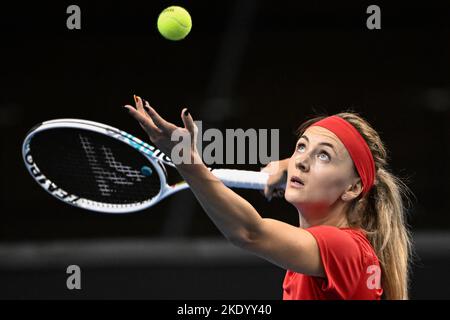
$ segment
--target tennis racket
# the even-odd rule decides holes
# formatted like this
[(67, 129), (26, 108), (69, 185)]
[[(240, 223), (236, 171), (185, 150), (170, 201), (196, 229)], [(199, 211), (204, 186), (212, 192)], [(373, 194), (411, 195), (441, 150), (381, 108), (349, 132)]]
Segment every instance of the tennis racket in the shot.
[[(189, 188), (188, 184), (180, 178), (176, 183), (167, 183), (175, 177), (168, 176), (168, 168), (175, 168), (170, 158), (155, 147), (119, 129), (103, 124), (91, 121), (76, 119), (58, 119), (41, 123), (32, 128), (24, 140), (22, 148), (23, 159), (27, 169), (36, 182), (51, 195), (68, 204), (87, 210), (115, 214), (135, 212), (151, 207), (167, 197), (181, 190)], [(268, 178), (268, 173), (228, 169), (209, 169), (228, 187), (263, 190)]]

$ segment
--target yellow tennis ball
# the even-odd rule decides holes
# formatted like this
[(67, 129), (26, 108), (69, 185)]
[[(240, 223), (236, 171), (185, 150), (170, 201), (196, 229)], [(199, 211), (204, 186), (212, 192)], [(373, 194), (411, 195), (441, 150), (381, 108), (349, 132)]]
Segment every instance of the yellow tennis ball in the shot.
[(175, 41), (183, 39), (188, 35), (192, 27), (192, 22), (191, 17), (187, 10), (181, 7), (177, 6), (170, 6), (161, 12), (158, 18), (157, 25), (158, 29), (162, 36), (167, 39)]

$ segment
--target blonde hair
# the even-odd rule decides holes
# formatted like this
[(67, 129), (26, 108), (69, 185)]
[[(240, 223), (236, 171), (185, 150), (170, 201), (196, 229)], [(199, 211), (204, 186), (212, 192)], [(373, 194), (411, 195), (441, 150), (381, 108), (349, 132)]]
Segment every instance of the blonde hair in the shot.
[[(375, 183), (371, 190), (365, 196), (361, 195), (353, 200), (347, 213), (348, 221), (351, 227), (360, 228), (364, 230), (378, 257), (382, 271), (382, 277), (381, 282), (383, 290), (383, 299), (408, 299), (409, 264), (412, 248), (411, 239), (406, 220), (407, 204), (411, 204), (409, 196), (413, 194), (406, 185), (397, 177), (390, 172), (387, 165), (387, 150), (378, 133), (357, 113), (350, 111), (336, 114), (350, 123), (356, 128), (368, 144), (374, 159), (376, 172)], [(300, 137), (310, 125), (326, 117), (327, 116), (318, 116), (303, 122), (297, 131)]]

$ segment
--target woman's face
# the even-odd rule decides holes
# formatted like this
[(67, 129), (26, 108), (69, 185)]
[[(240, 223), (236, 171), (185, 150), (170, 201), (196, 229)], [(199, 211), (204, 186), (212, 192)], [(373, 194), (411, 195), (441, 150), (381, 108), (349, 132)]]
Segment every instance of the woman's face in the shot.
[(335, 134), (324, 128), (318, 126), (314, 126), (307, 129), (297, 142), (295, 150), (289, 161), (287, 184), (285, 194), (286, 200), (295, 206), (301, 211), (305, 208), (312, 209), (316, 208), (321, 211), (329, 207), (338, 200), (349, 187), (359, 178), (355, 171), (353, 162), (348, 152), (345, 147)]

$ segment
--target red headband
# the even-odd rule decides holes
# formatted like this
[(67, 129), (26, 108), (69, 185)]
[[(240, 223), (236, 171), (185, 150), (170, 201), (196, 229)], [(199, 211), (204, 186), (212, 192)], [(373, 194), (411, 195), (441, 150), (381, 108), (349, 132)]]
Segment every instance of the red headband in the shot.
[(364, 139), (354, 126), (345, 120), (338, 116), (330, 116), (311, 125), (312, 126), (319, 126), (328, 129), (336, 135), (344, 145), (349, 153), (354, 163), (363, 185), (363, 196), (370, 190), (374, 183), (375, 175), (375, 166), (372, 154), (365, 140)]

